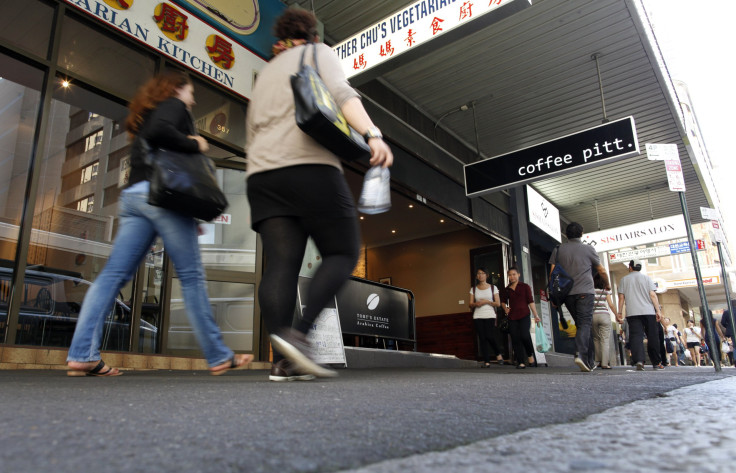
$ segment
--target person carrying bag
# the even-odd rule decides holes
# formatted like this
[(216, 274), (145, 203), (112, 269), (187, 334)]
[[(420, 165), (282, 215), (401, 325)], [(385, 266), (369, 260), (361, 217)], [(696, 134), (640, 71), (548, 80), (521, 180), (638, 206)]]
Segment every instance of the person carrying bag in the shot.
[(166, 149), (180, 154), (181, 161), (204, 152), (210, 147), (205, 139), (194, 133), (190, 111), (195, 102), (193, 84), (185, 73), (170, 71), (154, 77), (138, 90), (129, 107), (130, 113), (125, 125), (131, 136), (135, 137), (131, 151), (131, 171), (128, 185), (121, 193), (119, 204), (119, 225), (110, 256), (105, 266), (85, 296), (67, 358), (70, 376), (116, 376), (122, 374), (118, 369), (109, 367), (101, 360), (100, 347), (104, 320), (121, 288), (132, 278), (158, 236), (163, 239), (166, 252), (172, 260), (181, 285), (188, 317), (212, 374), (218, 375), (235, 368), (243, 368), (254, 359), (252, 355), (236, 354), (224, 344), (222, 335), (212, 314), (198, 240), (198, 224), (194, 217), (184, 212), (150, 204), (151, 180), (154, 170), (147, 164), (149, 157), (144, 142), (152, 149)]

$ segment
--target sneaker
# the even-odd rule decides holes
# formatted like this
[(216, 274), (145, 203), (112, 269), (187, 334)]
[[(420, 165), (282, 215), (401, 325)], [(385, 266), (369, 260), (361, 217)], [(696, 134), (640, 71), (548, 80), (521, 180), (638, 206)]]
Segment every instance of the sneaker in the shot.
[(305, 335), (291, 328), (282, 331), (277, 335), (273, 333), (270, 337), (271, 341), (275, 349), (281, 353), (285, 358), (292, 362), (294, 368), (305, 374), (311, 374), (317, 377), (336, 377), (338, 372), (321, 366), (312, 360), (311, 354), (312, 352), (311, 347)]
[(665, 368), (661, 363), (657, 365), (654, 365), (653, 368), (655, 370), (663, 370)]
[(278, 382), (299, 381), (308, 381), (316, 378), (314, 375), (302, 372), (293, 366), (293, 364), (286, 359), (283, 359), (272, 365), (271, 371), (269, 377), (270, 381)]
[(644, 366), (642, 362), (637, 362), (635, 366), (637, 371), (644, 371)]
[(574, 360), (575, 364), (579, 367), (581, 372), (590, 372), (591, 370), (585, 363), (581, 358), (576, 357)]

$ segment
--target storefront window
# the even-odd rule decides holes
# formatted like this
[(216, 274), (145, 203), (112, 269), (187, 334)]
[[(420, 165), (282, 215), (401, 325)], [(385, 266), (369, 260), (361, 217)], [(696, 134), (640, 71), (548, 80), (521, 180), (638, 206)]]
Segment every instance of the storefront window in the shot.
[[(109, 188), (117, 188), (120, 182), (120, 168), (109, 168), (108, 163), (110, 155), (130, 148), (126, 134), (114, 133), (127, 115), (127, 107), (99, 96), (76, 84), (58, 87), (51, 103), (44, 154), (40, 160), (40, 176), (33, 219), (33, 227), (27, 260), (28, 268), (16, 342), (20, 344), (50, 346), (69, 346), (84, 295), (103, 268), (110, 254), (116, 228), (117, 192), (110, 192)], [(106, 318), (102, 348), (108, 350), (128, 350), (130, 346), (130, 327), (132, 316), (132, 283), (128, 283), (118, 295)], [(141, 332), (156, 330), (141, 322)]]
[[(213, 281), (208, 281), (208, 292), (213, 315), (219, 328), (222, 332), (224, 343), (232, 349), (239, 351), (253, 351), (254, 284)], [(172, 287), (170, 325), (168, 335), (168, 350), (200, 350), (187, 316), (179, 280), (174, 277)]]
[(193, 78), (197, 103), (193, 109), (196, 126), (200, 130), (225, 141), (240, 148), (244, 148), (245, 142), (245, 118), (247, 106), (244, 102), (235, 100), (205, 82)]
[(199, 225), (203, 233), (199, 239), (203, 262), (206, 269), (214, 269), (249, 272), (255, 272), (256, 234), (250, 227), (250, 210), (245, 190), (245, 171), (232, 169), (217, 169), (217, 177), (228, 200), (229, 205), (224, 214), (213, 222)]
[(46, 57), (49, 46), (50, 33), (54, 12), (53, 7), (37, 0), (3, 0), (0, 4), (0, 37), (17, 47), (41, 57)]
[(7, 319), (8, 304), (11, 290), (12, 270), (15, 259), (21, 214), (24, 202), (34, 134), (40, 102), (40, 93), (43, 77), (42, 72), (0, 54), (0, 289), (0, 334), (4, 330)]
[[(127, 46), (118, 38), (108, 36), (71, 17), (65, 17), (63, 21), (59, 51), (59, 66), (109, 91), (127, 98), (132, 98), (138, 88), (154, 74), (155, 62), (154, 57)], [(97, 117), (89, 117), (90, 121)]]

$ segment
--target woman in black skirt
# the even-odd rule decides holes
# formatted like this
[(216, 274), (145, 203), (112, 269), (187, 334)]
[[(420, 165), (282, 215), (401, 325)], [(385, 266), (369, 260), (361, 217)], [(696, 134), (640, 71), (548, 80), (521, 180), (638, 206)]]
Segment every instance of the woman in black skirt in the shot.
[[(313, 66), (311, 47), (315, 48), (321, 76), (348, 123), (365, 137), (371, 150), (370, 165), (390, 166), (393, 161), (392, 153), (363, 107), (358, 94), (349, 84), (332, 49), (318, 42), (315, 17), (310, 12), (288, 9), (277, 21), (274, 34), (280, 39), (273, 48), (275, 56), (259, 73), (248, 109), (247, 124), (247, 193), (251, 208), (252, 228), (262, 236), (265, 267), (258, 293), (261, 309), (274, 347), (292, 364), (278, 372), (288, 378), (289, 371), (318, 376), (334, 376), (335, 372), (321, 367), (312, 361), (306, 335), (320, 312), (348, 278), (357, 262), (360, 244), (359, 228), (354, 201), (343, 174), (339, 158), (320, 145), (297, 127), (290, 77), (297, 72), (304, 48), (310, 47), (310, 54), (305, 55), (305, 62)], [(292, 329), (291, 324), (296, 300), (298, 277), (308, 237), (313, 239), (322, 257), (322, 262), (311, 282), (302, 320)]]

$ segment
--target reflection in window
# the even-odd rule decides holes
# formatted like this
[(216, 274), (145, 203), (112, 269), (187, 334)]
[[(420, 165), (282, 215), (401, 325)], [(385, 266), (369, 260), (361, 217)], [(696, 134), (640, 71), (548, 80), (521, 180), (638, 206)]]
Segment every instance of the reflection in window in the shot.
[(86, 137), (85, 146), (84, 151), (88, 151), (102, 144), (103, 136), (103, 130), (99, 130), (98, 132), (92, 134)]
[[(48, 317), (24, 318), (26, 327), (19, 327), (16, 343), (49, 346), (68, 346), (84, 296), (104, 266), (109, 256), (115, 234), (116, 206), (103, 206), (105, 191), (99, 184), (100, 179), (109, 186), (118, 182), (120, 168), (108, 166), (109, 155), (130, 149), (127, 134), (113, 135), (114, 124), (122, 122), (128, 113), (126, 107), (90, 92), (77, 83), (55, 93), (50, 107), (45, 155), (40, 158), (40, 176), (33, 218), (33, 229), (27, 257), (28, 268), (39, 268), (39, 281), (50, 278), (47, 284), (52, 308)], [(132, 283), (128, 283), (118, 295), (117, 300), (107, 316), (103, 344), (109, 350), (129, 350), (130, 340)], [(141, 324), (141, 335), (156, 340), (149, 334), (156, 329), (147, 324)], [(36, 304), (35, 300), (28, 299), (28, 304)]]
[(98, 162), (86, 167), (82, 170), (81, 177), (81, 184), (92, 181), (94, 179), (95, 179), (98, 173), (99, 164)]
[(77, 210), (81, 212), (92, 213), (94, 210), (94, 196), (89, 196), (77, 202)]

